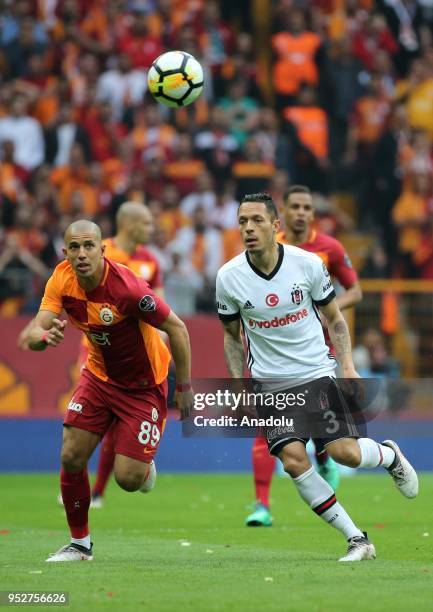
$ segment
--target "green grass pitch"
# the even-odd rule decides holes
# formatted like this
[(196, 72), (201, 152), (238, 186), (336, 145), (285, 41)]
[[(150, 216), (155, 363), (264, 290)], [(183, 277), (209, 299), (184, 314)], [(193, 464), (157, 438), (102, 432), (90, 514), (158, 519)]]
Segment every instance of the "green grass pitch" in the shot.
[(255, 612), (298, 610), (329, 612), (433, 610), (433, 475), (421, 475), (419, 498), (407, 501), (398, 493), (389, 477), (380, 475), (360, 476), (342, 480), (339, 498), (356, 522), (368, 532), (377, 549), (377, 561), (338, 565), (336, 559), (345, 552), (346, 544), (341, 535), (313, 514), (298, 497), (290, 480), (276, 477), (272, 488), (274, 526), (270, 528), (245, 528), (243, 523), (252, 495), (251, 477), (246, 475), (159, 475), (156, 489), (148, 496), (123, 492), (114, 483), (110, 483), (104, 509), (91, 511), (91, 528), (94, 545), (94, 562), (88, 563), (45, 564), (45, 557), (69, 541), (63, 511), (57, 504), (58, 479), (56, 475), (0, 475), (0, 590), (65, 590), (70, 592), (70, 610), (145, 610), (149, 612), (206, 611)]

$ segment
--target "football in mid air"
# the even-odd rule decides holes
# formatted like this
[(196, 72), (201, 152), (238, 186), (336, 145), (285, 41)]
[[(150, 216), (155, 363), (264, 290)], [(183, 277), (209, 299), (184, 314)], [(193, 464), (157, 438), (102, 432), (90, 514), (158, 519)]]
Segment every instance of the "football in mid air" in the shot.
[(148, 75), (148, 84), (149, 90), (156, 99), (158, 101), (170, 107), (179, 108), (189, 105), (199, 97), (203, 90), (203, 70), (200, 64), (191, 54), (181, 51), (171, 51), (163, 54), (156, 58), (149, 70)]

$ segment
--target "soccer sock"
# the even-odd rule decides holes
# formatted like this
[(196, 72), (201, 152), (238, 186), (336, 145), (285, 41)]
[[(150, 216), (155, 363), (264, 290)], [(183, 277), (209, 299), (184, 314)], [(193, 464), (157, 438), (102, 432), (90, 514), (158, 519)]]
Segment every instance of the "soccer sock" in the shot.
[(357, 441), (361, 451), (361, 461), (358, 467), (367, 468), (372, 468), (380, 466), (389, 467), (395, 459), (395, 453), (391, 448), (382, 445), (369, 438), (359, 438)]
[(71, 543), (79, 544), (80, 545), (86, 548), (90, 549), (91, 546), (90, 535), (88, 535), (83, 538), (71, 538)]
[(92, 491), (92, 495), (96, 495), (103, 496), (109, 479), (112, 472), (115, 458), (114, 441), (114, 436), (111, 429), (110, 429), (105, 436), (101, 445), (97, 469), (96, 479)]
[(90, 504), (90, 486), (88, 476), (87, 468), (84, 469), (77, 473), (70, 473), (61, 468), (61, 491), (66, 515), (72, 538), (77, 539), (82, 539), (89, 535), (88, 520), (88, 511)]
[(362, 531), (357, 528), (345, 510), (337, 500), (334, 491), (322, 477), (312, 467), (298, 477), (292, 479), (300, 495), (310, 506), (313, 511), (324, 520), (335, 528), (342, 532), (347, 539), (363, 535)]
[(269, 454), (267, 443), (265, 438), (261, 437), (257, 437), (254, 441), (252, 451), (252, 457), (254, 481), (255, 484), (256, 500), (260, 502), (267, 507), (269, 507), (269, 496), (270, 488), (276, 461), (275, 457)]
[(323, 465), (328, 461), (329, 457), (329, 456), (326, 450), (322, 439), (315, 439), (313, 440), (315, 447), (315, 458), (318, 465)]

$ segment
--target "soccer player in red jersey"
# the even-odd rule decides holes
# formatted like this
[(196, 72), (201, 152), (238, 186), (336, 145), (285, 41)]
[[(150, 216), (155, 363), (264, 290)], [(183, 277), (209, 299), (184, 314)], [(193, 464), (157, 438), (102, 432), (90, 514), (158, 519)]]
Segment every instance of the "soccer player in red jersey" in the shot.
[(126, 267), (105, 258), (100, 229), (93, 221), (81, 220), (69, 226), (65, 234), (65, 261), (59, 264), (47, 283), (41, 305), (30, 332), (29, 349), (40, 350), (57, 346), (63, 339), (67, 321), (58, 318), (64, 309), (70, 323), (85, 333), (89, 341), (89, 354), (65, 416), (61, 457), (61, 489), (67, 520), (71, 534), (71, 542), (48, 557), (49, 562), (93, 560), (93, 551), (88, 524), (88, 511), (90, 503), (90, 488), (87, 470), (87, 463), (97, 445), (112, 423), (116, 420), (114, 475), (119, 486), (127, 491), (149, 491), (153, 486), (156, 474), (153, 460), (164, 429), (166, 414), (167, 375), (170, 355), (156, 328), (165, 331), (168, 335), (176, 371), (176, 402), (182, 414), (188, 414), (192, 407), (190, 338), (184, 324), (146, 283)]
[[(143, 278), (160, 297), (164, 298), (162, 278), (158, 260), (145, 245), (149, 243), (154, 230), (153, 216), (148, 207), (142, 203), (131, 201), (126, 201), (119, 207), (116, 217), (116, 235), (103, 241), (105, 248), (105, 256), (132, 269), (138, 276)], [(102, 499), (110, 476), (112, 472), (115, 458), (114, 443), (114, 427), (110, 427), (101, 444), (95, 483), (92, 488), (91, 503), (90, 508), (101, 508), (103, 503)], [(29, 333), (34, 323), (33, 319), (19, 334), (18, 345), (22, 348), (28, 348)], [(88, 354), (88, 341), (83, 335), (78, 360), (78, 371), (85, 364)], [(58, 498), (59, 503), (63, 504), (61, 493)]]
[[(357, 275), (342, 244), (334, 238), (317, 232), (312, 226), (314, 218), (314, 210), (311, 192), (308, 187), (301, 185), (293, 185), (285, 196), (284, 207), (285, 231), (280, 231), (277, 235), (277, 241), (283, 244), (289, 244), (317, 254), (321, 258), (333, 278), (337, 280), (344, 289), (336, 298), (340, 311), (353, 306), (361, 300), (362, 295)], [(272, 518), (269, 505), (269, 493), (276, 462), (275, 457), (269, 454), (266, 441), (263, 437), (257, 437), (254, 442), (252, 450), (252, 459), (256, 498), (255, 510), (246, 518), (246, 526), (272, 526)], [(339, 473), (338, 468), (326, 451), (322, 440), (314, 440), (316, 450), (315, 454), (319, 473), (335, 491), (339, 483)], [(323, 329), (328, 346), (332, 349), (327, 331)]]

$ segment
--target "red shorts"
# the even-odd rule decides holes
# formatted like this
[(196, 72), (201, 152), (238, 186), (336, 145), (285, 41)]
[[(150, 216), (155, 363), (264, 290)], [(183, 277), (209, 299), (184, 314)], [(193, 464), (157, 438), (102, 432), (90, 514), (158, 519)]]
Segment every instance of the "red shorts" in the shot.
[(149, 463), (156, 454), (165, 425), (167, 413), (167, 385), (166, 381), (156, 386), (144, 389), (131, 389), (121, 388), (97, 378), (85, 369), (81, 372), (76, 389), (66, 411), (64, 425), (75, 427), (103, 436), (114, 421), (114, 448), (115, 452), (144, 462)]

